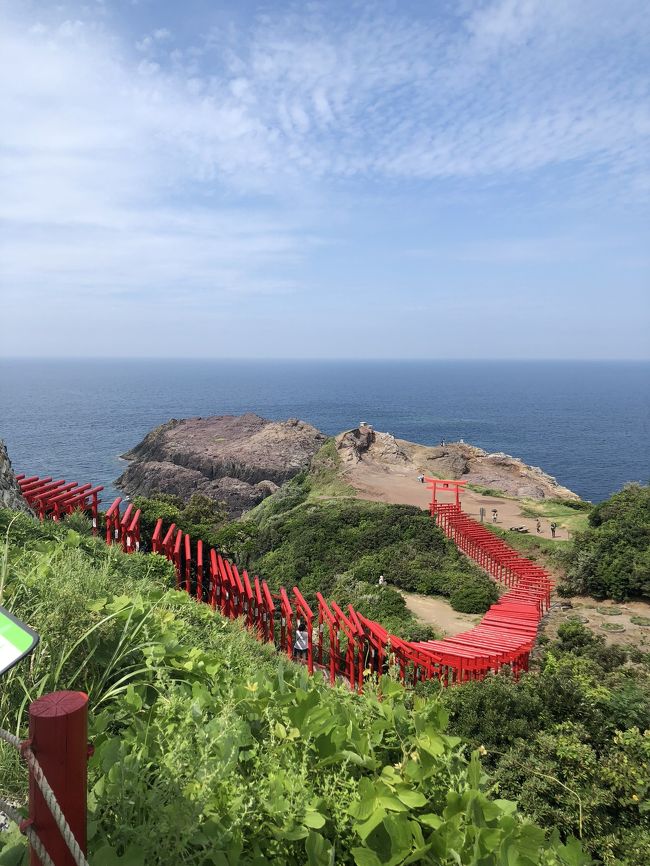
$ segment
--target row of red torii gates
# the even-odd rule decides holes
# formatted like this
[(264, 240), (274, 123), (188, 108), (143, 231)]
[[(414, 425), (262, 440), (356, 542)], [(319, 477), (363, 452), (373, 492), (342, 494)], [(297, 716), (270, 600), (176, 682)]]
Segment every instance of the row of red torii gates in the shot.
[[(348, 604), (346, 611), (317, 592), (317, 615), (298, 588), (272, 590), (263, 578), (249, 575), (205, 543), (158, 519), (150, 540), (150, 551), (165, 556), (175, 566), (176, 586), (231, 619), (240, 618), (261, 641), (274, 643), (280, 651), (293, 658), (295, 629), (298, 619), (305, 621), (308, 639), (306, 664), (311, 674), (317, 668), (327, 674), (332, 685), (339, 677), (347, 679), (352, 689), (363, 690), (364, 675), (384, 673), (392, 662), (397, 665), (404, 684), (436, 678), (446, 685), (481, 678), (508, 665), (515, 676), (528, 668), (529, 655), (535, 641), (540, 620), (550, 606), (551, 580), (544, 569), (522, 556), (461, 510), (460, 498), (465, 481), (426, 478), (432, 493), (430, 513), (444, 533), (464, 552), (507, 589), (505, 593), (493, 604), (476, 627), (442, 640), (406, 641), (387, 632), (380, 623), (370, 620)], [(17, 478), (24, 496), (41, 519), (50, 518), (57, 521), (78, 509), (91, 515), (94, 535), (100, 531), (99, 493), (104, 488), (18, 474)], [(108, 545), (120, 545), (127, 554), (141, 551), (140, 511), (129, 503), (122, 512), (122, 498), (117, 498), (105, 512), (103, 532)], [(454, 502), (439, 502), (439, 495), (451, 493)]]

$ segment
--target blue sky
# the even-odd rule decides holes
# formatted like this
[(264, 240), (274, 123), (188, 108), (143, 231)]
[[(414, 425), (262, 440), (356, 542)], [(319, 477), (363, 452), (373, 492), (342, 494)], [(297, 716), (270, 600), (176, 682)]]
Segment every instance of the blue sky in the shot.
[(0, 107), (3, 129), (0, 157), (0, 310), (15, 327), (3, 332), (2, 355), (249, 357), (648, 358), (650, 354), (650, 16), (641, 0), (486, 0), (475, 2), (272, 3), (133, 0), (73, 3), (0, 2)]

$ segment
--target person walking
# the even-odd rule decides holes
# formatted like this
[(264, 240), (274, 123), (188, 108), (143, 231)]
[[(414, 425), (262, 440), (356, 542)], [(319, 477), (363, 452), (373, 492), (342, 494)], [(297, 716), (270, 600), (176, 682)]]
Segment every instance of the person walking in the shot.
[(553, 521), (550, 526), (552, 538), (555, 538), (556, 536), (557, 524)]
[(541, 522), (539, 518), (538, 518), (536, 522), (536, 530), (538, 534), (541, 533)]
[(308, 644), (308, 633), (305, 619), (299, 618), (296, 624), (296, 628), (294, 646), (294, 652), (296, 659), (307, 660)]
[(498, 515), (497, 509), (493, 507), (492, 512), (492, 522), (496, 524)]

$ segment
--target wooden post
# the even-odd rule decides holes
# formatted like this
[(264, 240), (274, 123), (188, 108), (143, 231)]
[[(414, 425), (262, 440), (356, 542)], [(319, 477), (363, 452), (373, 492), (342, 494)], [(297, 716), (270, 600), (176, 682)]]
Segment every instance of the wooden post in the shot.
[[(44, 695), (31, 704), (29, 710), (31, 748), (82, 851), (86, 854), (87, 781), (88, 742), (87, 738), (88, 696), (83, 692), (61, 691)], [(59, 866), (75, 866), (75, 862), (34, 779), (30, 773), (29, 788), (29, 815), (35, 830), (53, 861)], [(30, 856), (30, 866), (43, 866), (33, 849)]]

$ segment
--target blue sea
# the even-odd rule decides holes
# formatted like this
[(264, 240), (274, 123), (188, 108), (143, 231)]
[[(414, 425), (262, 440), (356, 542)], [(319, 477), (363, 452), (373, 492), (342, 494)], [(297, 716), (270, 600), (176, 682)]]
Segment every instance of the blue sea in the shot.
[(584, 498), (595, 502), (607, 497), (628, 481), (650, 480), (650, 362), (344, 361), (146, 360), (38, 360), (0, 360), (0, 438), (4, 438), (17, 471), (105, 485), (104, 504), (117, 494), (112, 484), (125, 466), (118, 456), (139, 442), (152, 427), (173, 418), (254, 412), (271, 419), (299, 417), (331, 435), (364, 421), (399, 438), (430, 444), (461, 439), (490, 451), (504, 451), (542, 468)]

